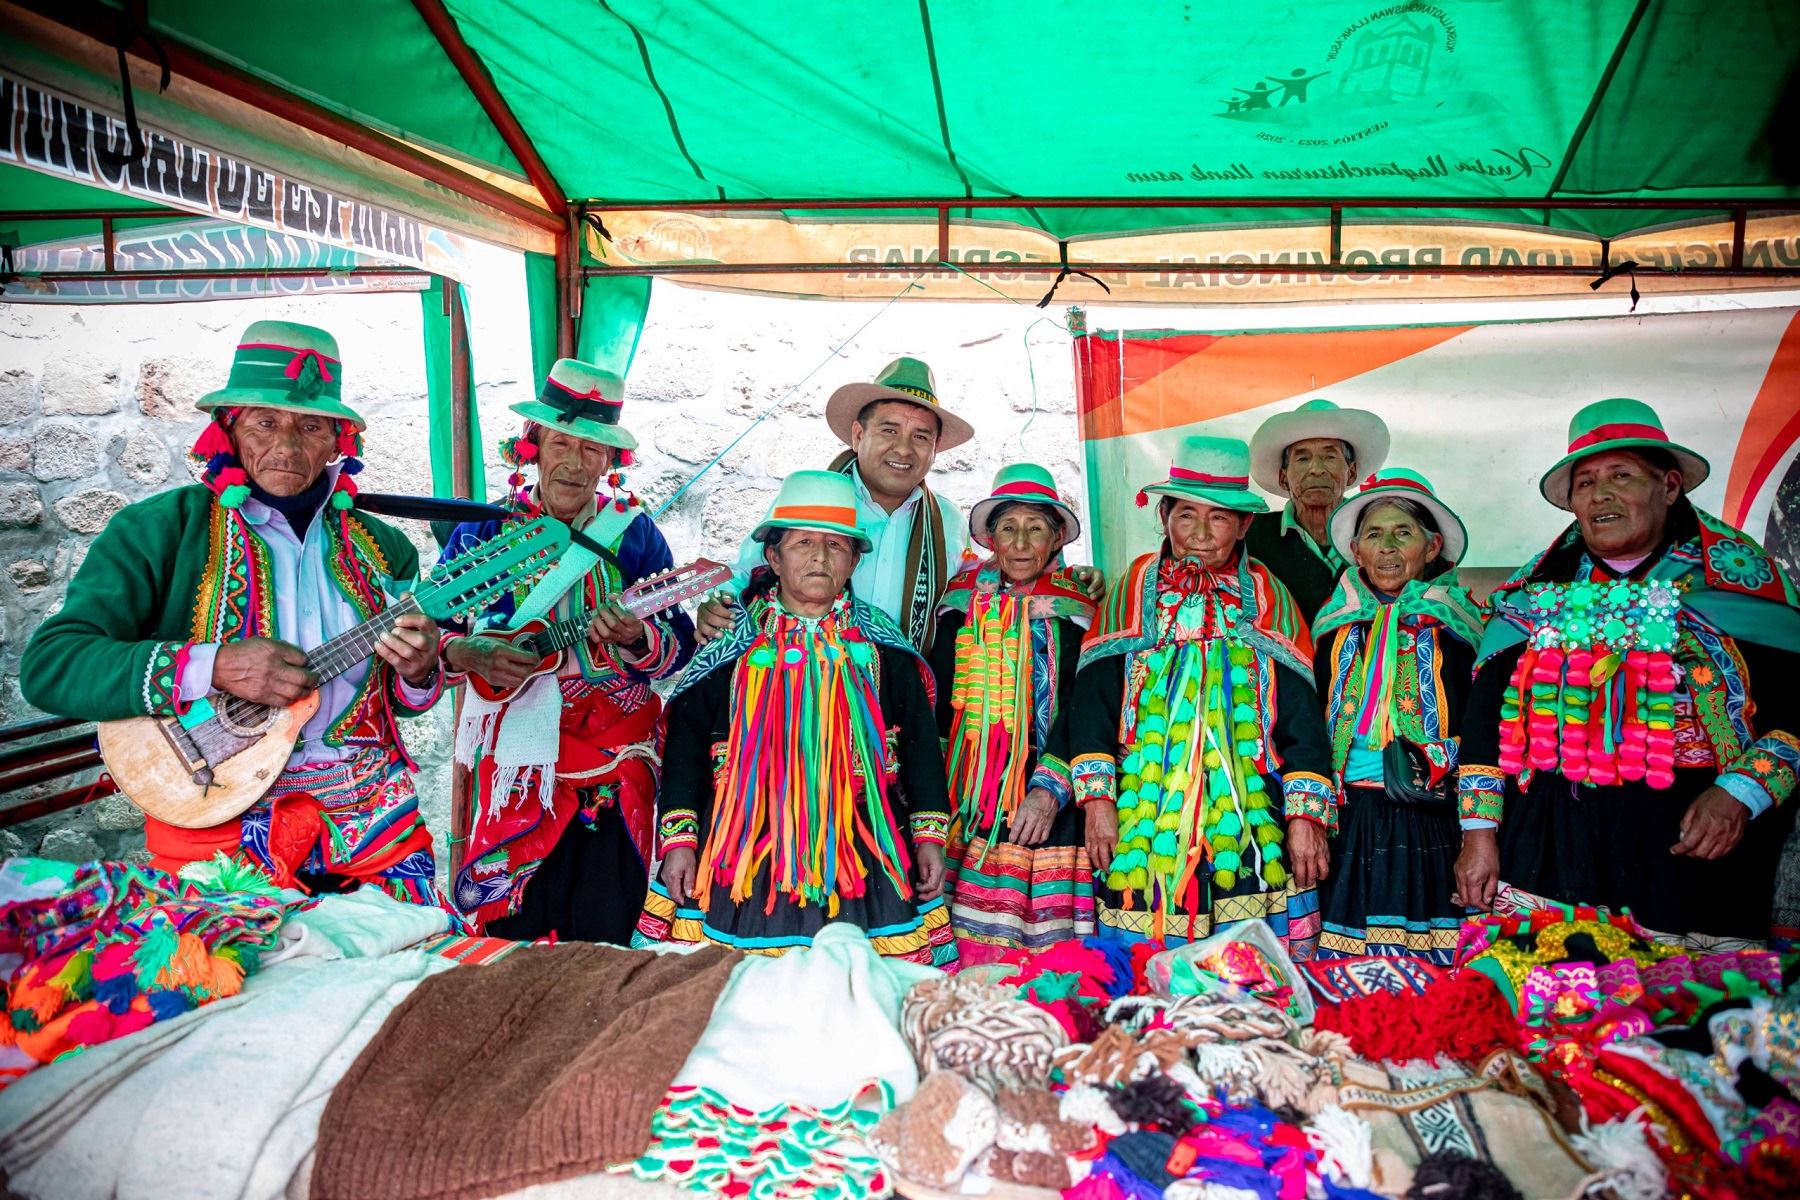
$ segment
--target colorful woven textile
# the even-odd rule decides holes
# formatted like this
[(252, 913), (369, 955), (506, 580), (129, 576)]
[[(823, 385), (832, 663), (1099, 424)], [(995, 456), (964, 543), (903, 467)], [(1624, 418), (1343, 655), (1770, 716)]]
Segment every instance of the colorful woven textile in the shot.
[(256, 970), (260, 952), (273, 946), (284, 916), (308, 901), (296, 892), (278, 892), (258, 871), (222, 858), (193, 865), (181, 876), (115, 862), (75, 864), (20, 857), (0, 863), (0, 953), (21, 956), (7, 982), (7, 1020), (0, 1028), (0, 1043), (11, 1047), (38, 1064), (126, 1034), (241, 990), (245, 976)]
[(785, 1104), (757, 1112), (734, 1105), (709, 1088), (673, 1087), (652, 1117), (653, 1142), (642, 1157), (613, 1171), (673, 1184), (702, 1195), (749, 1200), (860, 1200), (891, 1195), (892, 1187), (885, 1168), (864, 1140), (895, 1101), (886, 1084), (872, 1084), (839, 1106), (822, 1110)]
[(1313, 961), (1296, 964), (1320, 998), (1329, 1003), (1340, 1003), (1360, 997), (1375, 995), (1417, 996), (1446, 975), (1442, 969), (1421, 958), (1409, 956), (1370, 956), (1359, 958)]

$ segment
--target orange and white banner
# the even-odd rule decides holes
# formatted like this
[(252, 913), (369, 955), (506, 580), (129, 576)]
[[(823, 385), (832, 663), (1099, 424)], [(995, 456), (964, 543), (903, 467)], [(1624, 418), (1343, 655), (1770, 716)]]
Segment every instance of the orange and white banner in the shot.
[(1112, 573), (1157, 542), (1154, 510), (1134, 507), (1136, 488), (1165, 477), (1175, 448), (1185, 435), (1201, 431), (1249, 438), (1261, 422), (1316, 395), (1379, 414), (1393, 433), (1389, 464), (1421, 470), (1469, 527), (1471, 568), (1512, 568), (1540, 550), (1570, 519), (1540, 497), (1537, 480), (1566, 452), (1568, 419), (1593, 400), (1623, 396), (1641, 399), (1659, 411), (1671, 438), (1708, 458), (1713, 473), (1695, 494), (1695, 503), (1762, 540), (1779, 485), (1800, 446), (1800, 309), (1773, 308), (1656, 316), (1486, 324), (1228, 334), (1093, 331), (1075, 339), (1077, 383), (1093, 528), (1099, 561)]

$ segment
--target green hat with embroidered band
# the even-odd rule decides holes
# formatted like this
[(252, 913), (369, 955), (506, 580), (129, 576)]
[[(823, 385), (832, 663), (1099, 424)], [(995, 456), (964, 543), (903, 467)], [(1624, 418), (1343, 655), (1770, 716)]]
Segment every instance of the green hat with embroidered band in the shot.
[(314, 414), (350, 423), (358, 433), (367, 428), (365, 420), (342, 401), (343, 371), (336, 339), (322, 328), (285, 321), (267, 320), (253, 322), (239, 339), (226, 387), (206, 394), (196, 404), (204, 412), (233, 407), (262, 407)]
[(1071, 506), (1063, 500), (1048, 469), (1036, 463), (1018, 463), (1002, 467), (997, 473), (989, 496), (977, 502), (970, 511), (969, 525), (971, 540), (982, 548), (992, 549), (990, 526), (993, 513), (1003, 504), (1020, 502), (1047, 507), (1057, 514), (1062, 526), (1064, 545), (1080, 537), (1081, 528), (1079, 520)]
[(872, 539), (858, 526), (855, 487), (848, 475), (834, 471), (800, 470), (787, 477), (767, 517), (751, 534), (753, 541), (765, 542), (771, 532), (782, 529), (811, 529), (840, 534), (855, 539), (864, 552), (872, 550)]
[(1459, 562), (1467, 550), (1467, 533), (1463, 522), (1437, 495), (1429, 480), (1417, 472), (1402, 467), (1388, 467), (1364, 480), (1356, 494), (1343, 500), (1333, 511), (1329, 519), (1328, 531), (1331, 544), (1346, 561), (1353, 561), (1352, 550), (1357, 524), (1366, 509), (1384, 500), (1406, 499), (1417, 503), (1430, 512), (1444, 543), (1442, 555), (1451, 565)]
[(1247, 445), (1242, 439), (1191, 434), (1183, 440), (1170, 467), (1168, 479), (1144, 488), (1137, 494), (1138, 507), (1147, 507), (1150, 495), (1164, 495), (1247, 513), (1268, 512), (1267, 502), (1250, 488), (1250, 453)]
[(1358, 471), (1376, 472), (1384, 463), (1390, 448), (1390, 434), (1384, 421), (1375, 413), (1360, 409), (1342, 408), (1328, 399), (1316, 398), (1301, 404), (1298, 408), (1268, 417), (1249, 440), (1253, 477), (1258, 485), (1272, 494), (1288, 495), (1280, 480), (1285, 450), (1297, 442), (1318, 438), (1333, 438), (1350, 445)]
[(1612, 450), (1660, 450), (1674, 458), (1682, 471), (1684, 493), (1695, 489), (1710, 475), (1710, 464), (1700, 454), (1670, 440), (1657, 413), (1647, 403), (1629, 398), (1612, 398), (1590, 404), (1577, 411), (1569, 426), (1568, 453), (1547, 472), (1540, 482), (1540, 492), (1555, 506), (1569, 511), (1572, 471), (1578, 460)]
[(825, 414), (828, 427), (847, 445), (851, 443), (851, 431), (858, 415), (869, 404), (885, 400), (906, 403), (928, 410), (940, 420), (940, 431), (937, 448), (941, 450), (963, 444), (974, 437), (974, 429), (968, 422), (942, 406), (938, 398), (933, 372), (927, 364), (916, 358), (902, 357), (892, 361), (870, 382), (857, 382), (840, 386), (828, 400)]
[(589, 363), (565, 357), (554, 364), (537, 399), (511, 404), (510, 410), (544, 427), (561, 431), (582, 439), (625, 450), (636, 450), (638, 439), (619, 423), (624, 400), (624, 380), (616, 374)]

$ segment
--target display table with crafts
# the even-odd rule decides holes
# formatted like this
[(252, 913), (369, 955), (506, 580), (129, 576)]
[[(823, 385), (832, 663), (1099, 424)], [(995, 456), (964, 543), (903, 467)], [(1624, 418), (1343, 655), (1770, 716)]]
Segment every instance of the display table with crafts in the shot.
[(10, 1010), (0, 1050), (0, 1172), (15, 1197), (533, 1197), (698, 1195), (857, 1198), (868, 1196), (1211, 1200), (1385, 1197), (1784, 1197), (1800, 1177), (1800, 971), (1768, 950), (1696, 954), (1650, 940), (1625, 915), (1563, 909), (1466, 922), (1453, 968), (1401, 956), (1293, 964), (1265, 925), (1250, 921), (1178, 950), (1084, 938), (951, 974), (878, 956), (860, 929), (833, 924), (807, 949), (780, 957), (506, 942), (450, 935), (443, 913), (373, 891), (306, 898), (215, 862), (176, 877), (128, 866), (13, 859), (0, 866), (0, 947)]

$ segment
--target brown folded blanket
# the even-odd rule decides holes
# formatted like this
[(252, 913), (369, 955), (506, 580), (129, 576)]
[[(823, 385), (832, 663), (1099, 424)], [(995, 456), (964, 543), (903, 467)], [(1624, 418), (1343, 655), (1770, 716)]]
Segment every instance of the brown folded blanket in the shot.
[(334, 1090), (321, 1120), (311, 1187), (311, 1200), (475, 1200), (590, 1172), (640, 1157), (650, 1142), (652, 1114), (700, 1036), (739, 955), (716, 946), (679, 956), (576, 943), (523, 949), (493, 965), (455, 969), (427, 979), (396, 1009)]

